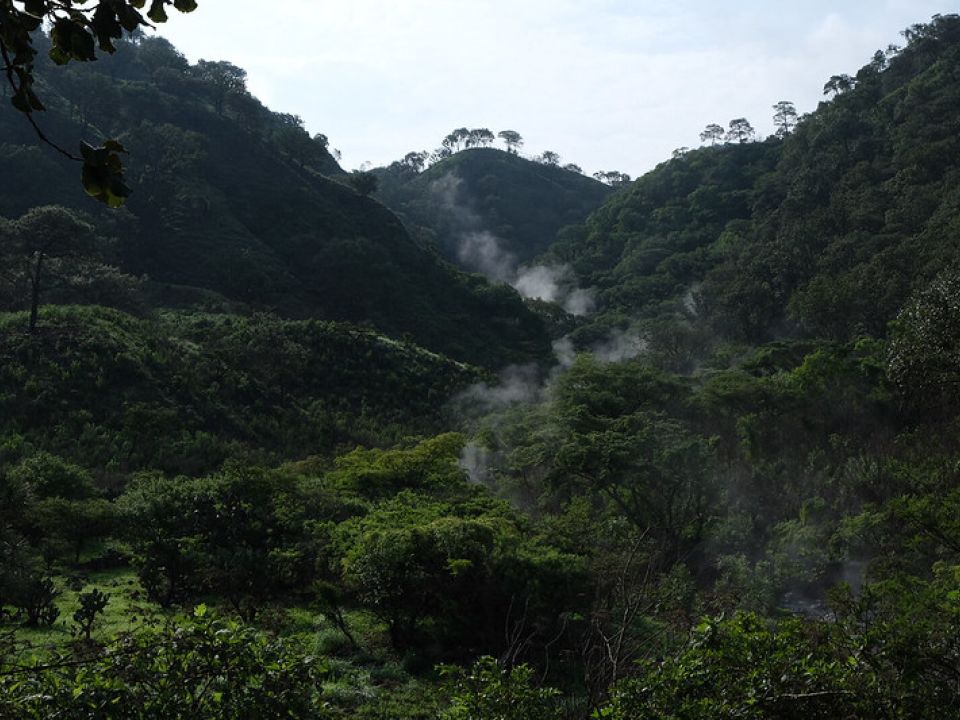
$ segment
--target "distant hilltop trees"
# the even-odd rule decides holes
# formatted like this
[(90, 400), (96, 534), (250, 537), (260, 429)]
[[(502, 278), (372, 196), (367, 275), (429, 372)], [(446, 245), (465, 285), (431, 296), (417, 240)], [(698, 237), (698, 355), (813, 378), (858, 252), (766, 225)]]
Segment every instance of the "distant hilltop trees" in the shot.
[[(742, 144), (754, 141), (756, 137), (756, 131), (746, 118), (741, 117), (730, 120), (727, 127), (714, 123), (708, 124), (700, 134), (701, 143), (713, 146), (719, 143), (729, 143)], [(784, 138), (793, 132), (799, 121), (799, 115), (793, 102), (786, 100), (781, 100), (771, 107), (774, 111), (773, 121), (776, 128), (775, 137)], [(830, 91), (841, 92), (835, 89), (836, 84), (844, 85), (843, 81), (835, 76), (827, 85), (830, 89), (825, 89), (825, 94)]]
[[(506, 153), (520, 156), (520, 150), (524, 145), (524, 137), (516, 130), (502, 130), (496, 133), (487, 128), (471, 128), (461, 127), (454, 130), (444, 137), (439, 147), (432, 151), (413, 151), (408, 153), (401, 159), (391, 163), (388, 169), (393, 172), (419, 174), (432, 165), (450, 157), (464, 150), (489, 147), (499, 140), (503, 143)], [(562, 163), (560, 154), (552, 150), (546, 150), (539, 154), (525, 157), (530, 161), (582, 175), (586, 174), (581, 165), (572, 162)], [(631, 179), (630, 175), (616, 171), (601, 171), (592, 174), (592, 177), (605, 184), (615, 187), (629, 183)]]

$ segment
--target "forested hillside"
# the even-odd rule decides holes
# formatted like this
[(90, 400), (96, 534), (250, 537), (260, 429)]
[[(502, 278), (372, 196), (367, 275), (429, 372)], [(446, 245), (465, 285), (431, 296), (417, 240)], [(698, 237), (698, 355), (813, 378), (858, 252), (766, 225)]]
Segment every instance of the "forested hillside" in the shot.
[[(219, 96), (204, 64), (189, 67), (164, 41), (137, 39), (94, 68), (68, 66), (45, 79), (49, 127), (62, 137), (101, 125), (128, 142), (134, 193), (121, 211), (93, 210), (49, 148), (38, 148), (16, 114), (0, 114), (2, 176), (0, 242), (8, 255), (0, 316), (0, 718), (409, 718), (455, 720), (795, 720), (819, 718), (934, 720), (956, 717), (960, 694), (960, 270), (957, 266), (960, 15), (908, 28), (904, 47), (880, 52), (855, 75), (829, 78), (821, 107), (775, 137), (719, 143), (682, 153), (615, 191), (573, 173), (486, 148), (456, 152), (429, 167), (376, 170), (383, 198), (406, 222), (356, 189), (374, 190), (364, 173), (343, 174), (322, 142), (295, 129), (296, 150), (277, 139), (291, 124), (234, 87)], [(502, 240), (515, 263), (564, 271), (591, 303), (521, 301), (513, 289), (453, 270), (441, 257), (443, 238), (482, 230)], [(98, 82), (82, 98), (113, 98), (114, 106), (67, 101), (74, 82)]]
[[(324, 136), (309, 137), (298, 117), (269, 111), (245, 90), (245, 71), (226, 62), (201, 62), (192, 66), (161, 37), (118, 43), (118, 51), (88, 66), (56, 66), (42, 54), (38, 70), (48, 108), (41, 118), (46, 135), (72, 147), (82, 139), (119, 138), (129, 151), (127, 178), (133, 192), (121, 213), (94, 208), (76, 181), (76, 167), (48, 148), (38, 146), (32, 128), (12, 109), (0, 114), (2, 177), (0, 181), (0, 215), (14, 221), (34, 206), (59, 205), (92, 214), (100, 232), (117, 238), (111, 257), (125, 273), (148, 276), (154, 285), (196, 288), (221, 294), (232, 302), (289, 316), (366, 323), (395, 336), (409, 335), (422, 345), (488, 368), (544, 356), (546, 339), (538, 319), (524, 309), (516, 294), (459, 273), (441, 260), (432, 248), (414, 242), (394, 215), (377, 202), (355, 191), (329, 152)], [(162, 293), (165, 303), (189, 302), (196, 292)]]
[(513, 256), (515, 264), (527, 263), (548, 249), (562, 227), (584, 221), (589, 213), (599, 207), (611, 192), (610, 187), (575, 170), (524, 158), (514, 153), (488, 148), (474, 148), (458, 152), (419, 173), (408, 164), (398, 162), (377, 172), (380, 179), (378, 197), (414, 226), (428, 230), (446, 257), (454, 262), (469, 265), (471, 258), (464, 255), (464, 234), (488, 232), (498, 239), (499, 250)]
[(628, 318), (656, 316), (665, 300), (684, 298), (718, 334), (754, 343), (779, 337), (804, 335), (846, 341), (865, 333), (881, 337), (908, 297), (956, 259), (957, 118), (957, 29), (947, 20), (907, 30), (908, 45), (899, 52), (880, 52), (854, 76), (832, 85), (831, 98), (802, 120), (791, 135), (756, 143), (708, 145), (670, 159), (611, 200), (585, 223), (566, 229), (551, 253), (577, 270), (583, 285), (598, 287), (601, 307), (611, 321), (625, 327)]

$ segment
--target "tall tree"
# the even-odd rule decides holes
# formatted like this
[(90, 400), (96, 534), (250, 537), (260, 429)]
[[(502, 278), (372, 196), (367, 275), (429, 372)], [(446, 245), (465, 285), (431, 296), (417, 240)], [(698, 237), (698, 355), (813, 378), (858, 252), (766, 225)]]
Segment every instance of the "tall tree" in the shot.
[(401, 164), (405, 167), (417, 173), (422, 172), (429, 156), (426, 151), (417, 152), (415, 151), (407, 153), (401, 161)]
[(470, 136), (470, 131), (466, 128), (458, 128), (446, 136), (442, 142), (443, 147), (448, 149), (452, 154), (460, 151), (468, 140)]
[(518, 132), (511, 130), (503, 130), (498, 133), (497, 137), (503, 140), (509, 153), (518, 154), (520, 146), (521, 148), (524, 142), (522, 137)]
[(703, 132), (700, 133), (700, 138), (702, 142), (710, 142), (711, 146), (713, 146), (723, 139), (725, 132), (723, 126), (713, 123), (708, 125), (707, 125)]
[(777, 126), (776, 133), (778, 137), (787, 137), (796, 125), (798, 120), (798, 114), (793, 102), (782, 100), (773, 106), (775, 113), (773, 117), (774, 122)]
[(755, 136), (755, 130), (746, 118), (737, 118), (730, 121), (726, 137), (727, 142), (736, 142), (743, 144), (752, 140)]
[[(210, 90), (216, 113), (222, 117), (225, 103), (228, 97), (234, 94), (246, 94), (246, 71), (226, 61), (209, 61), (201, 59), (193, 69), (194, 75), (203, 81)], [(297, 116), (290, 116), (296, 118), (296, 125), (302, 127), (302, 122)]]
[(470, 130), (466, 143), (466, 147), (484, 147), (494, 142), (495, 138), (494, 134), (489, 129), (483, 128), (479, 128)]
[(846, 74), (832, 76), (823, 87), (823, 94), (826, 95), (833, 93), (835, 97), (848, 91), (855, 87), (856, 83), (855, 79)]
[(25, 278), (29, 289), (29, 305), (30, 311), (28, 332), (35, 333), (42, 293), (64, 280), (66, 276), (85, 270), (84, 265), (99, 260), (102, 253), (103, 240), (95, 236), (93, 228), (70, 211), (57, 205), (34, 208), (16, 221), (9, 223), (0, 231), (3, 240), (4, 254), (11, 254), (4, 261), (12, 266), (19, 266), (21, 276)]
[(560, 155), (554, 151), (546, 150), (538, 158), (538, 162), (547, 165), (558, 166), (560, 162)]

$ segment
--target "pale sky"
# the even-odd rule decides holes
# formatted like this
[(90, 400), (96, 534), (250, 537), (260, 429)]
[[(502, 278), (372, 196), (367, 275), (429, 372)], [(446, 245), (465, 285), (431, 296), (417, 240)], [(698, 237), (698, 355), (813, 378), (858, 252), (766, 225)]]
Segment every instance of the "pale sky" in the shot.
[(198, 0), (199, 10), (185, 16), (170, 10), (171, 21), (159, 31), (191, 59), (228, 60), (248, 71), (249, 90), (275, 111), (301, 115), (310, 133), (323, 132), (343, 154), (342, 166), (351, 170), (366, 161), (382, 166), (412, 150), (434, 150), (449, 131), (460, 126), (518, 130), (526, 139), (525, 155), (551, 149), (590, 172), (614, 169), (638, 175), (666, 159), (676, 147), (699, 145), (699, 133), (706, 124), (746, 116), (763, 136), (773, 131), (771, 105), (782, 99), (794, 101), (801, 112), (812, 111), (822, 97), (822, 85), (832, 74), (854, 74), (878, 49), (903, 42), (898, 32), (907, 26), (956, 9), (947, 0), (742, 0), (738, 3), (695, 0), (253, 0)]

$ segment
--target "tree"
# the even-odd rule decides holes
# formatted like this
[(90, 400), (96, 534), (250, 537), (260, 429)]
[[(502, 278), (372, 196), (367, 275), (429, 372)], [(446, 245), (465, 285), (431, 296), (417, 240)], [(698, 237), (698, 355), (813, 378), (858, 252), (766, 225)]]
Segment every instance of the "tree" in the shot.
[(537, 161), (543, 164), (553, 166), (559, 166), (560, 160), (560, 155), (557, 153), (546, 149), (537, 159)]
[(497, 136), (504, 141), (508, 153), (517, 154), (524, 141), (522, 137), (518, 132), (511, 130), (504, 130), (499, 132)]
[(114, 528), (116, 516), (112, 502), (102, 499), (72, 500), (60, 497), (51, 497), (38, 501), (29, 511), (27, 518), (37, 529), (41, 538), (41, 546), (48, 562), (68, 550), (75, 564), (80, 561), (82, 551), (90, 541), (105, 537)]
[(781, 100), (773, 106), (775, 113), (773, 117), (774, 122), (777, 126), (777, 136), (782, 138), (788, 136), (797, 123), (798, 115), (794, 104), (789, 101)]
[(927, 413), (934, 411), (955, 413), (960, 395), (960, 275), (953, 269), (943, 273), (910, 300), (899, 314), (893, 328), (888, 357), (888, 374), (906, 405)]
[(749, 142), (755, 135), (755, 130), (746, 118), (737, 118), (730, 121), (728, 130), (726, 134), (726, 142), (737, 142), (741, 144)]
[(428, 154), (425, 150), (421, 152), (413, 152), (407, 153), (401, 161), (401, 165), (414, 172), (419, 173), (423, 171), (428, 158)]
[(575, 163), (568, 163), (563, 166), (563, 169), (577, 174), (583, 174), (583, 168)]
[(358, 170), (351, 173), (348, 177), (348, 181), (353, 188), (362, 196), (368, 196), (377, 190), (379, 182), (378, 176), (371, 172)]
[(181, 12), (190, 12), (197, 8), (196, 0), (151, 0), (146, 17), (139, 11), (146, 5), (146, 0), (112, 0), (87, 7), (87, 0), (31, 0), (17, 4), (10, 0), (1, 0), (0, 5), (0, 55), (6, 80), (12, 92), (11, 102), (16, 109), (24, 114), (40, 140), (71, 160), (83, 163), (82, 182), (87, 194), (111, 207), (121, 206), (130, 192), (124, 182), (120, 154), (126, 151), (116, 140), (107, 140), (98, 149), (81, 142), (79, 155), (69, 152), (50, 139), (39, 126), (33, 114), (46, 109), (36, 91), (36, 80), (33, 70), (37, 50), (33, 43), (37, 33), (42, 32), (45, 25), (50, 28), (50, 57), (56, 64), (63, 65), (73, 60), (87, 62), (96, 60), (96, 47), (107, 53), (116, 52), (114, 41), (153, 24), (167, 21), (166, 7), (171, 5)]
[(74, 622), (78, 624), (78, 631), (83, 634), (85, 640), (90, 642), (92, 629), (98, 615), (102, 615), (109, 601), (109, 595), (106, 594), (95, 588), (90, 592), (78, 595), (80, 605), (73, 615)]
[(710, 142), (711, 146), (715, 146), (718, 141), (722, 141), (725, 132), (722, 126), (717, 124), (709, 124), (700, 135), (701, 142)]
[(483, 128), (470, 130), (467, 138), (465, 142), (466, 147), (485, 147), (494, 142), (495, 138), (494, 134), (489, 129)]
[(470, 131), (466, 128), (458, 128), (445, 137), (442, 143), (443, 147), (447, 149), (452, 153), (459, 152), (464, 146), (470, 136)]
[[(233, 94), (246, 94), (246, 71), (226, 61), (209, 61), (201, 59), (192, 70), (193, 75), (203, 81), (211, 91), (215, 111), (222, 117), (226, 99)], [(296, 120), (296, 123), (286, 123), (302, 128), (302, 121), (296, 116), (286, 116)]]
[(279, 126), (273, 132), (273, 138), (283, 153), (301, 168), (308, 167), (322, 168), (324, 162), (331, 157), (328, 148), (329, 142), (326, 136), (319, 133), (311, 137), (303, 125), (303, 121), (299, 116), (286, 114), (274, 114), (274, 119), (280, 121)]
[(833, 75), (823, 87), (823, 94), (826, 95), (833, 93), (835, 97), (848, 91), (854, 88), (856, 84), (856, 80), (847, 74)]
[(11, 256), (6, 261), (15, 265), (20, 276), (25, 279), (29, 289), (29, 303), (30, 313), (28, 330), (32, 335), (36, 330), (39, 308), (43, 292), (67, 280), (69, 275), (78, 271), (91, 270), (88, 266), (102, 254), (103, 241), (95, 235), (93, 227), (65, 208), (54, 206), (46, 206), (32, 209), (18, 220), (0, 227), (0, 237), (3, 241), (3, 250)]
[(599, 171), (593, 174), (593, 177), (599, 181), (612, 187), (619, 187), (627, 184), (631, 182), (631, 175), (615, 170), (613, 171)]
[(439, 162), (452, 156), (453, 153), (450, 147), (445, 145), (434, 150), (429, 156), (429, 161), (431, 165)]

